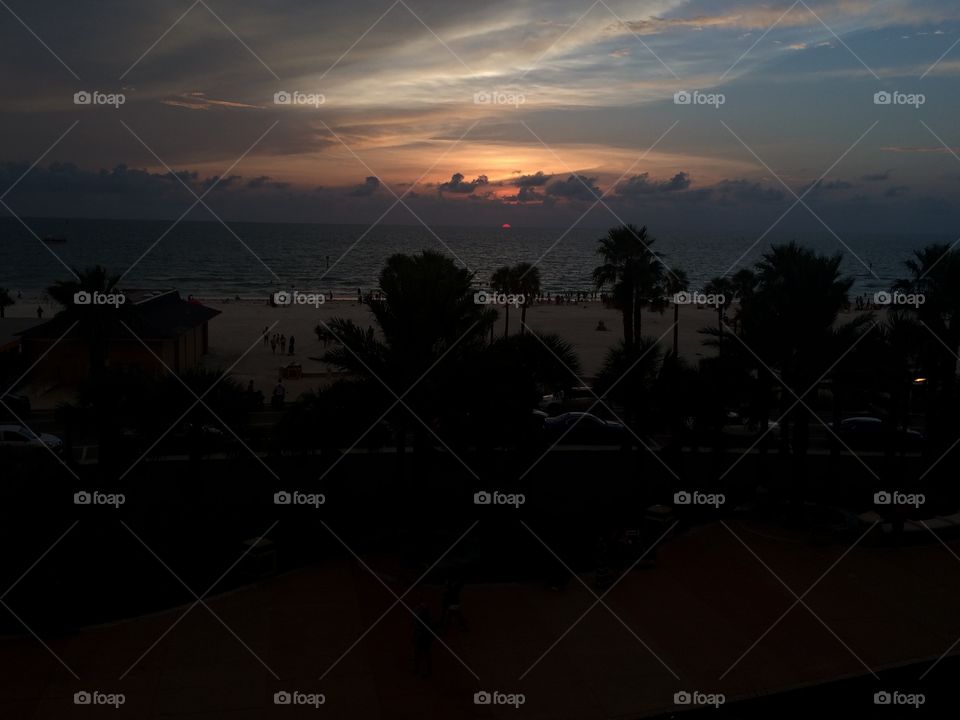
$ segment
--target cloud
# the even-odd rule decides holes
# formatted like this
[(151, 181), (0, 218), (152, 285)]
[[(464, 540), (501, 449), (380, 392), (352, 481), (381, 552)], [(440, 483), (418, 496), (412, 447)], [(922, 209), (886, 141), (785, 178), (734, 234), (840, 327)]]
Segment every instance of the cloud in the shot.
[(226, 109), (230, 110), (237, 109), (262, 109), (261, 106), (232, 101), (214, 99), (208, 97), (202, 92), (190, 92), (164, 98), (160, 102), (165, 105), (195, 110)]
[[(704, 30), (710, 28), (749, 30), (765, 30), (773, 25), (779, 18), (778, 27), (792, 27), (813, 25), (818, 21), (808, 12), (791, 12), (783, 15), (783, 9), (761, 7), (734, 9), (726, 14), (702, 15), (686, 18), (678, 17), (670, 18), (656, 17), (640, 20), (628, 21), (624, 24), (630, 31), (639, 35), (650, 35), (662, 33), (672, 29)], [(623, 24), (610, 25), (609, 30), (623, 30)]]
[(471, 181), (464, 182), (465, 176), (461, 173), (455, 173), (449, 182), (438, 185), (438, 189), (440, 193), (446, 192), (458, 194), (471, 194), (479, 187), (488, 184), (488, 179), (486, 175), (481, 175)]
[(252, 179), (247, 182), (245, 186), (249, 189), (256, 190), (264, 188), (270, 188), (280, 190), (284, 190), (290, 188), (291, 184), (287, 182), (282, 182), (274, 181), (268, 176), (263, 175)]
[(568, 176), (567, 180), (557, 180), (547, 185), (546, 190), (547, 195), (557, 198), (579, 201), (586, 201), (595, 200), (601, 196), (602, 192), (596, 184), (598, 177), (590, 177), (578, 174)]
[(512, 185), (523, 188), (528, 187), (535, 187), (544, 186), (554, 176), (545, 174), (543, 171), (539, 171), (531, 175), (523, 175), (510, 181)]
[(662, 181), (650, 180), (649, 173), (645, 172), (634, 176), (620, 183), (617, 187), (617, 193), (621, 196), (627, 197), (632, 196), (675, 192), (689, 189), (691, 184), (690, 175), (686, 172), (678, 172), (668, 180)]
[(714, 186), (713, 190), (718, 196), (719, 203), (723, 205), (738, 204), (772, 204), (784, 202), (785, 192), (773, 188), (765, 187), (760, 183), (742, 179), (724, 180)]
[(924, 147), (891, 146), (879, 148), (883, 151), (897, 153), (907, 153), (928, 154), (933, 153), (938, 154), (942, 154), (946, 153), (954, 155), (960, 153), (960, 148), (951, 148), (942, 146)]
[(885, 197), (892, 198), (902, 197), (908, 193), (909, 188), (905, 186), (894, 186), (889, 188), (888, 188), (884, 194)]
[(381, 183), (378, 177), (374, 176), (367, 176), (364, 183), (348, 191), (347, 195), (354, 197), (368, 197), (374, 194), (379, 188)]
[(853, 183), (843, 180), (831, 180), (819, 179), (814, 183), (813, 192), (830, 191), (841, 191), (851, 189), (855, 187)]
[(522, 203), (536, 201), (542, 201), (545, 197), (536, 191), (536, 189), (532, 186), (521, 186), (516, 197), (517, 201)]
[(888, 180), (892, 174), (892, 170), (888, 170), (878, 173), (868, 174), (861, 176), (861, 180), (865, 182), (882, 182)]

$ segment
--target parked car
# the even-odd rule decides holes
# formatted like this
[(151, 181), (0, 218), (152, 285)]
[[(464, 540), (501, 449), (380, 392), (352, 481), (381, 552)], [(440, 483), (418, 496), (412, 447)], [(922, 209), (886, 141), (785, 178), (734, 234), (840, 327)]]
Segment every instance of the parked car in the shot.
[(597, 397), (589, 386), (579, 386), (558, 391), (552, 394), (543, 396), (539, 407), (549, 415), (553, 416), (572, 411), (589, 411), (597, 402)]
[(752, 443), (759, 441), (762, 435), (764, 442), (771, 442), (777, 440), (780, 436), (780, 426), (778, 421), (772, 419), (768, 420), (768, 429), (764, 436), (760, 421), (753, 420), (745, 415), (735, 412), (728, 412), (727, 420), (721, 432), (730, 438)]
[(626, 427), (620, 422), (606, 420), (585, 412), (567, 412), (556, 416), (546, 418), (543, 422), (544, 437), (548, 443), (578, 444), (621, 445), (628, 439), (628, 432)]
[(841, 441), (852, 449), (875, 450), (884, 450), (892, 444), (898, 449), (919, 450), (924, 440), (924, 436), (921, 432), (910, 429), (892, 429), (883, 419), (873, 416), (857, 416), (844, 419), (838, 425), (830, 424)]
[(45, 446), (56, 452), (61, 452), (63, 445), (62, 440), (54, 435), (44, 433), (38, 434), (21, 425), (0, 425), (0, 449), (7, 451), (27, 451), (41, 449)]

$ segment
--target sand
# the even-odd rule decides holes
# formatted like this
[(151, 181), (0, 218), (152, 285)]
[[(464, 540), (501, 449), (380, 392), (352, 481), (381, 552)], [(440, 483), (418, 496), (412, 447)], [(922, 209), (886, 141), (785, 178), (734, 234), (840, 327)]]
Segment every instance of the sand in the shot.
[[(300, 380), (287, 380), (288, 397), (295, 397), (305, 390), (333, 380), (338, 375), (325, 364), (315, 359), (324, 355), (324, 344), (317, 339), (313, 329), (320, 321), (328, 322), (335, 316), (351, 319), (363, 327), (373, 325), (373, 319), (368, 307), (352, 301), (338, 300), (318, 307), (301, 305), (297, 306), (271, 307), (265, 302), (242, 301), (207, 303), (223, 313), (210, 323), (210, 353), (203, 363), (210, 368), (232, 368), (231, 375), (245, 384), (252, 378), (256, 388), (268, 392), (276, 382), (281, 366), (291, 362), (300, 363), (306, 376)], [(587, 381), (599, 371), (606, 353), (622, 338), (621, 314), (596, 302), (564, 305), (536, 305), (527, 310), (527, 325), (537, 331), (557, 333), (573, 344), (580, 358), (584, 377)], [(682, 306), (680, 316), (680, 354), (692, 362), (714, 351), (703, 345), (704, 336), (698, 330), (717, 321), (714, 311)], [(672, 346), (673, 308), (662, 314), (644, 312), (643, 334), (661, 338), (664, 349)], [(264, 327), (273, 326), (272, 332), (296, 337), (296, 351), (294, 356), (274, 354), (258, 340)], [(512, 309), (509, 318), (511, 335), (520, 330), (520, 313)], [(504, 316), (502, 312), (494, 332), (499, 336), (504, 332)], [(608, 331), (595, 330), (601, 319)]]

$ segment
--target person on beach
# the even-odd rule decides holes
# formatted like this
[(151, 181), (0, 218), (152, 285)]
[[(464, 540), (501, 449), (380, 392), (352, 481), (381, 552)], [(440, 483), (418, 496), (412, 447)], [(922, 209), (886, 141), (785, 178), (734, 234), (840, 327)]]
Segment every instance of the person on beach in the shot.
[(413, 650), (414, 674), (426, 677), (430, 676), (432, 669), (431, 649), (434, 637), (433, 632), (433, 620), (429, 609), (425, 602), (421, 601), (414, 610), (413, 637)]
[(275, 355), (278, 341), (277, 335), (275, 333), (270, 339), (270, 345), (272, 353)]
[(295, 352), (295, 338), (292, 334), (289, 340), (289, 350), (288, 355), (293, 356)]
[(460, 597), (464, 586), (462, 579), (452, 576), (447, 580), (442, 602), (440, 625), (442, 629), (446, 628), (452, 619), (456, 620), (461, 629), (466, 629), (466, 622), (462, 609)]
[(281, 379), (279, 380), (273, 391), (272, 400), (272, 404), (274, 408), (281, 408), (284, 406), (286, 390)]
[(281, 333), (280, 340), (280, 344), (281, 354), (284, 354), (286, 351), (287, 339), (285, 335)]
[(38, 319), (42, 319), (43, 315), (43, 311), (44, 312), (42, 307), (38, 305), (36, 312)]

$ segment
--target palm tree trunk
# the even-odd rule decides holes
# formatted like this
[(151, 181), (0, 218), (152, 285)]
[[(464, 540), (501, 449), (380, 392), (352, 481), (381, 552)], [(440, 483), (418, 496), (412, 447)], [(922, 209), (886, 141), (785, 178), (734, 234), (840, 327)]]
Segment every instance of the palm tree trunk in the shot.
[(509, 303), (505, 305), (505, 330), (504, 335), (505, 339), (508, 335), (509, 325)]
[(623, 322), (624, 345), (629, 354), (632, 349), (634, 343), (633, 308), (633, 302), (632, 297), (623, 306), (622, 318)]
[(674, 358), (678, 360), (678, 342), (679, 320), (679, 306), (675, 301), (674, 306), (675, 311), (674, 314), (673, 341), (673, 350)]
[(521, 307), (521, 318), (520, 335), (524, 334), (526, 325), (525, 322), (526, 313), (527, 309), (527, 305), (524, 303)]

